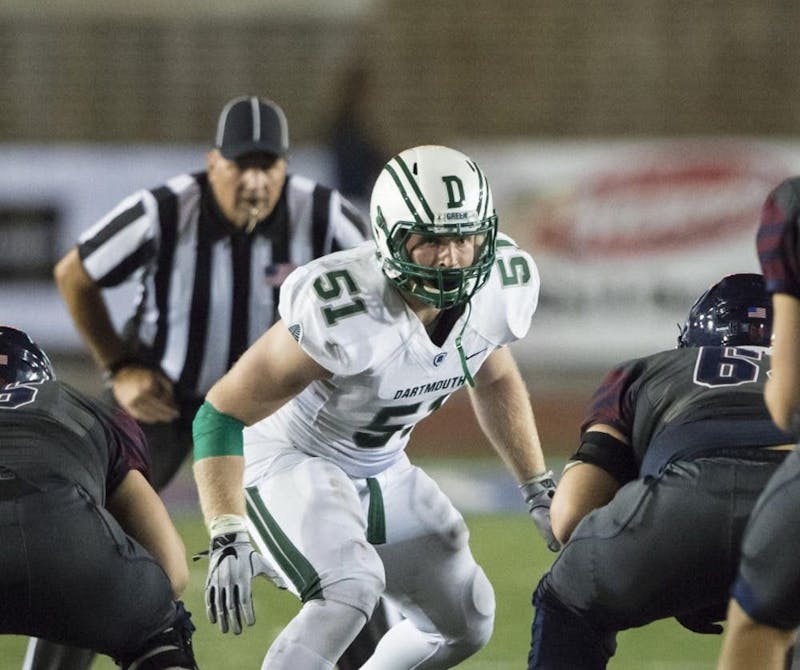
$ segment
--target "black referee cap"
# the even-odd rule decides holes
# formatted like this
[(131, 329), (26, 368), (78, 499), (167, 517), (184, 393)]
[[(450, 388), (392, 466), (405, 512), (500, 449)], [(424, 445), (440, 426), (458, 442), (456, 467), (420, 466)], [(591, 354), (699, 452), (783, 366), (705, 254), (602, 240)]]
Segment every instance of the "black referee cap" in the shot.
[(288, 126), (284, 112), (276, 103), (253, 96), (240, 96), (229, 101), (224, 107), (219, 118), (215, 146), (226, 159), (234, 160), (250, 153), (266, 153), (279, 157), (285, 157), (289, 148)]

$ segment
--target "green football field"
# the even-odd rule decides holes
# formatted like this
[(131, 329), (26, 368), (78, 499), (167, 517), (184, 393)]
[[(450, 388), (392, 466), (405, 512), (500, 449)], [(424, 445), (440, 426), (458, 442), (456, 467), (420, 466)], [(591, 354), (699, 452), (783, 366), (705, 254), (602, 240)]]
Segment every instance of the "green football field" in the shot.
[[(458, 667), (466, 670), (525, 670), (531, 617), (530, 596), (532, 589), (549, 564), (552, 556), (539, 539), (532, 521), (524, 514), (503, 513), (467, 516), (473, 550), (494, 585), (497, 598), (497, 615), (494, 635), (488, 646)], [(266, 647), (297, 609), (297, 603), (291, 595), (276, 589), (266, 581), (256, 582), (255, 589), (257, 623), (240, 636), (223, 635), (206, 621), (202, 601), (202, 590), (207, 562), (191, 563), (191, 584), (184, 598), (197, 626), (195, 637), (196, 656), (201, 670), (215, 670), (225, 668), (259, 669)], [(690, 670), (713, 667), (720, 641), (719, 636), (702, 636), (686, 631), (673, 621), (665, 621), (620, 634), (618, 653), (609, 666), (612, 670)], [(184, 512), (176, 515), (176, 521), (190, 554), (206, 547), (207, 539), (199, 515)], [(0, 670), (19, 670), (27, 643), (23, 637), (0, 636)], [(93, 670), (112, 670), (117, 667), (107, 658), (99, 658), (93, 666)]]

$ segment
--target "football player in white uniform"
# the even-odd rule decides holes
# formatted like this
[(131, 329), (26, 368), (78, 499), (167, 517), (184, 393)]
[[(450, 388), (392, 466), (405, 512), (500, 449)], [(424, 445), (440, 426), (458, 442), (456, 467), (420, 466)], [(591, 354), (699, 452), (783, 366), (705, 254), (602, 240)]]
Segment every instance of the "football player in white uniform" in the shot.
[[(482, 170), (464, 154), (442, 146), (421, 146), (402, 152), (387, 163), (376, 182), (370, 203), (374, 241), (318, 259), (296, 270), (281, 287), (280, 318), (211, 389), (195, 420), (195, 476), (212, 543), (205, 599), (210, 620), (237, 634), (254, 620), (250, 591), (251, 577), (262, 573), (295, 592), (304, 605), (273, 643), (261, 667), (273, 670), (328, 670), (364, 624), (382, 594), (405, 616), (388, 631), (363, 669), (370, 670), (451, 668), (483, 647), (491, 637), (495, 607), (493, 589), (471, 554), (464, 519), (430, 477), (409, 462), (405, 452), (412, 428), (466, 384), (481, 427), (518, 481), (533, 517), (552, 550), (558, 549), (549, 525), (549, 506), (555, 484), (546, 468), (526, 387), (506, 345), (526, 335), (538, 301), (539, 277), (533, 258), (499, 233), (490, 189)], [(257, 554), (250, 543), (248, 530), (262, 552)]]

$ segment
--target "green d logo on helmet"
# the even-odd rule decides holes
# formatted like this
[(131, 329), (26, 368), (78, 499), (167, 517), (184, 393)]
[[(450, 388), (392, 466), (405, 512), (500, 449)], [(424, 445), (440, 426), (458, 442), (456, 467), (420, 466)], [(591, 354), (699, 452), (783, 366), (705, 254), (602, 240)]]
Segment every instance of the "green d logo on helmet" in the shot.
[(465, 199), (463, 183), (458, 176), (452, 175), (447, 175), (442, 177), (442, 179), (446, 184), (449, 199), (447, 204), (448, 208), (454, 208), (461, 207)]
[[(373, 189), (370, 210), (373, 232), (383, 273), (399, 288), (438, 308), (446, 308), (465, 303), (486, 283), (494, 261), (497, 221), (491, 191), (485, 176), (476, 163), (460, 152), (441, 146), (421, 146), (404, 151), (390, 160), (380, 174)], [(475, 253), (471, 265), (456, 268), (430, 267), (412, 263), (405, 244), (411, 236), (474, 238)]]

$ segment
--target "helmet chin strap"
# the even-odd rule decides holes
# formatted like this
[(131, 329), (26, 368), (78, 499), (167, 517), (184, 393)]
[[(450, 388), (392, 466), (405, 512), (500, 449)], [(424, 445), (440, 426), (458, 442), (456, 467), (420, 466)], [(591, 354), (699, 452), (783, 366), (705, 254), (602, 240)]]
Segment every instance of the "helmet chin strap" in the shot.
[(462, 344), (462, 336), (465, 330), (471, 314), (472, 309), (471, 300), (467, 302), (467, 312), (461, 329), (455, 340), (456, 348), (458, 352), (462, 368), (467, 382), (470, 387), (475, 387), (475, 382), (469, 370), (465, 353)]
[[(455, 340), (456, 347), (467, 384), (471, 387), (475, 388), (475, 381), (471, 373), (467, 364), (467, 360), (462, 343), (462, 337), (471, 316), (472, 306), (471, 297), (466, 303), (466, 316), (463, 324)], [(412, 290), (408, 292), (412, 295), (418, 295)]]

